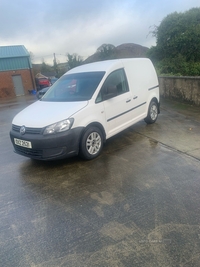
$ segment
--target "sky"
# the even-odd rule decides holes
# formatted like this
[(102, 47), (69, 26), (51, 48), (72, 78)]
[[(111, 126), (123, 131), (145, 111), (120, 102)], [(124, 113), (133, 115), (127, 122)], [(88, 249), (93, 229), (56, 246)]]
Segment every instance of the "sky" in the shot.
[(48, 64), (53, 65), (53, 54), (55, 53), (57, 62), (66, 62), (66, 53), (76, 53), (85, 59), (89, 56), (95, 53), (98, 47), (105, 43), (117, 46), (126, 43), (133, 43), (148, 47), (156, 45), (156, 40), (150, 33), (154, 26), (159, 26), (162, 20), (168, 15), (174, 12), (184, 12), (194, 7), (200, 7), (200, 0), (100, 0), (10, 0), (0, 0), (0, 46), (19, 45), (24, 45), (28, 51), (33, 54), (33, 63), (40, 63), (43, 61)]

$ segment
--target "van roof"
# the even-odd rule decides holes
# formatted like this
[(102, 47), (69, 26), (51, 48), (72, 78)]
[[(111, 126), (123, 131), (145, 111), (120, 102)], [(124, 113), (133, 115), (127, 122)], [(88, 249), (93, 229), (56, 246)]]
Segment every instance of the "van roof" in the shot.
[(125, 63), (129, 61), (137, 62), (140, 61), (151, 61), (147, 58), (124, 58), (122, 59), (117, 59), (102, 61), (86, 64), (76, 67), (68, 71), (66, 74), (69, 74), (83, 72), (102, 71), (108, 72), (106, 71), (111, 71), (114, 69), (120, 68), (124, 67)]

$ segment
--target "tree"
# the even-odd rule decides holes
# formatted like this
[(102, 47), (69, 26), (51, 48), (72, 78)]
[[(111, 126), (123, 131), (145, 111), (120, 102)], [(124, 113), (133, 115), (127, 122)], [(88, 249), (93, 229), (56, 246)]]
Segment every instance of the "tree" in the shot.
[(97, 49), (97, 53), (100, 53), (100, 59), (103, 60), (107, 59), (111, 59), (114, 52), (115, 46), (111, 44), (103, 44)]
[(41, 73), (45, 73), (52, 72), (52, 67), (51, 66), (47, 64), (43, 61), (41, 65)]
[(179, 13), (175, 12), (169, 15), (164, 18), (159, 26), (154, 28), (154, 32), (153, 30), (152, 33), (156, 38), (156, 46), (152, 47), (149, 51), (148, 55), (152, 59), (159, 69), (161, 73), (168, 73), (184, 75), (200, 75), (200, 8), (194, 8), (183, 13)]
[(55, 53), (54, 52), (53, 66), (54, 70), (56, 74), (56, 77), (58, 77), (58, 66)]
[(78, 66), (82, 64), (83, 60), (82, 57), (74, 53), (75, 54), (69, 54), (68, 52), (67, 57), (67, 62), (68, 70)]

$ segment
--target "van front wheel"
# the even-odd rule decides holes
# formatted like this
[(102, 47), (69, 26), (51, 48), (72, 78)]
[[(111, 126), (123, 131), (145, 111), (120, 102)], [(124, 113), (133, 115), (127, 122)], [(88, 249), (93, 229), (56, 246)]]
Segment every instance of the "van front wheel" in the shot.
[(102, 133), (98, 127), (93, 126), (89, 128), (84, 132), (80, 145), (80, 156), (85, 159), (90, 160), (96, 158), (100, 154), (103, 147), (103, 137)]
[(147, 117), (144, 119), (147, 124), (151, 124), (155, 122), (157, 120), (158, 114), (158, 105), (156, 101), (152, 100), (149, 106)]

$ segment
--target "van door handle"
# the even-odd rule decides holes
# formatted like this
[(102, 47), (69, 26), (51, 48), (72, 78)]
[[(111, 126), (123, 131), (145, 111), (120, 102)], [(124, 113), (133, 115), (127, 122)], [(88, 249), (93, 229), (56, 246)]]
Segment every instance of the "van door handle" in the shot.
[(138, 97), (139, 96), (134, 96), (133, 99), (137, 99)]
[(131, 99), (127, 99), (126, 102), (127, 103), (131, 101)]

